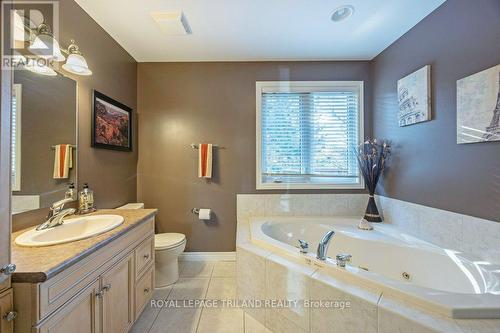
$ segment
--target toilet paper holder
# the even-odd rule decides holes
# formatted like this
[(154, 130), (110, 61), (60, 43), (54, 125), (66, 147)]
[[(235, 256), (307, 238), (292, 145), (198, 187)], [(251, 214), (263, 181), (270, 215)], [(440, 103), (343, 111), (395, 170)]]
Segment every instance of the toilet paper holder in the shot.
[[(198, 215), (200, 215), (200, 212), (201, 208), (191, 208), (191, 213)], [(211, 209), (207, 208), (203, 208), (206, 209), (208, 209), (210, 211), (210, 215), (212, 214)]]

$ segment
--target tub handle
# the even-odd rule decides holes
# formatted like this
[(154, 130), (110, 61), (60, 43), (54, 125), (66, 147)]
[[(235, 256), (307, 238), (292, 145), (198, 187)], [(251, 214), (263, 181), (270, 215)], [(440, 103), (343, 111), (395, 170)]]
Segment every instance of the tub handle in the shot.
[(308, 242), (299, 239), (298, 241), (299, 243), (300, 253), (308, 253), (308, 249), (309, 247)]
[(336, 261), (338, 266), (343, 267), (347, 266), (346, 265), (346, 263), (351, 262), (352, 255), (350, 254), (337, 254), (336, 257)]

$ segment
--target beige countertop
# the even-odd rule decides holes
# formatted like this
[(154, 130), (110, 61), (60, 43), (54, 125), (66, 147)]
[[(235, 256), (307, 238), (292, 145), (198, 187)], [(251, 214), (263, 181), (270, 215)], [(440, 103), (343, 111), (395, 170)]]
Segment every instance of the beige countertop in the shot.
[(109, 231), (99, 235), (85, 239), (68, 243), (43, 247), (24, 247), (16, 245), (14, 241), (16, 237), (24, 232), (33, 228), (33, 227), (18, 231), (12, 234), (12, 244), (11, 250), (12, 262), (17, 266), (16, 271), (12, 276), (12, 282), (23, 282), (36, 283), (45, 281), (70, 266), (114, 240), (126, 233), (128, 231), (156, 215), (157, 209), (121, 210), (109, 209), (107, 210), (100, 210), (88, 215), (101, 214), (112, 214), (124, 216), (124, 222), (119, 226)]

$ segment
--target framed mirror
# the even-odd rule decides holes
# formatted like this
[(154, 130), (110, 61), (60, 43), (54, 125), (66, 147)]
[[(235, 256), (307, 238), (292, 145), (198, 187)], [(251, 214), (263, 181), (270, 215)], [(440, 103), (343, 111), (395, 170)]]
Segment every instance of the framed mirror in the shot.
[(77, 82), (59, 73), (52, 76), (42, 75), (26, 70), (15, 70), (14, 75), (12, 93), (11, 170), (12, 214), (17, 214), (32, 210), (49, 207), (53, 202), (63, 199), (68, 188), (72, 182), (77, 189), (78, 135), (77, 128), (78, 113), (77, 108)]

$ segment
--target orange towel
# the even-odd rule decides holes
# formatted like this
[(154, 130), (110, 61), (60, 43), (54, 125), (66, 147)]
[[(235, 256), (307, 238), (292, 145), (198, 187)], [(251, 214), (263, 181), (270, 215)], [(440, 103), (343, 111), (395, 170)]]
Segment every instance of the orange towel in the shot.
[(211, 178), (212, 176), (212, 144), (200, 143), (199, 146), (199, 158), (198, 177), (203, 178)]
[(54, 166), (53, 179), (65, 179), (69, 177), (69, 171), (72, 167), (73, 159), (72, 146), (69, 144), (61, 144), (55, 146), (55, 153)]

